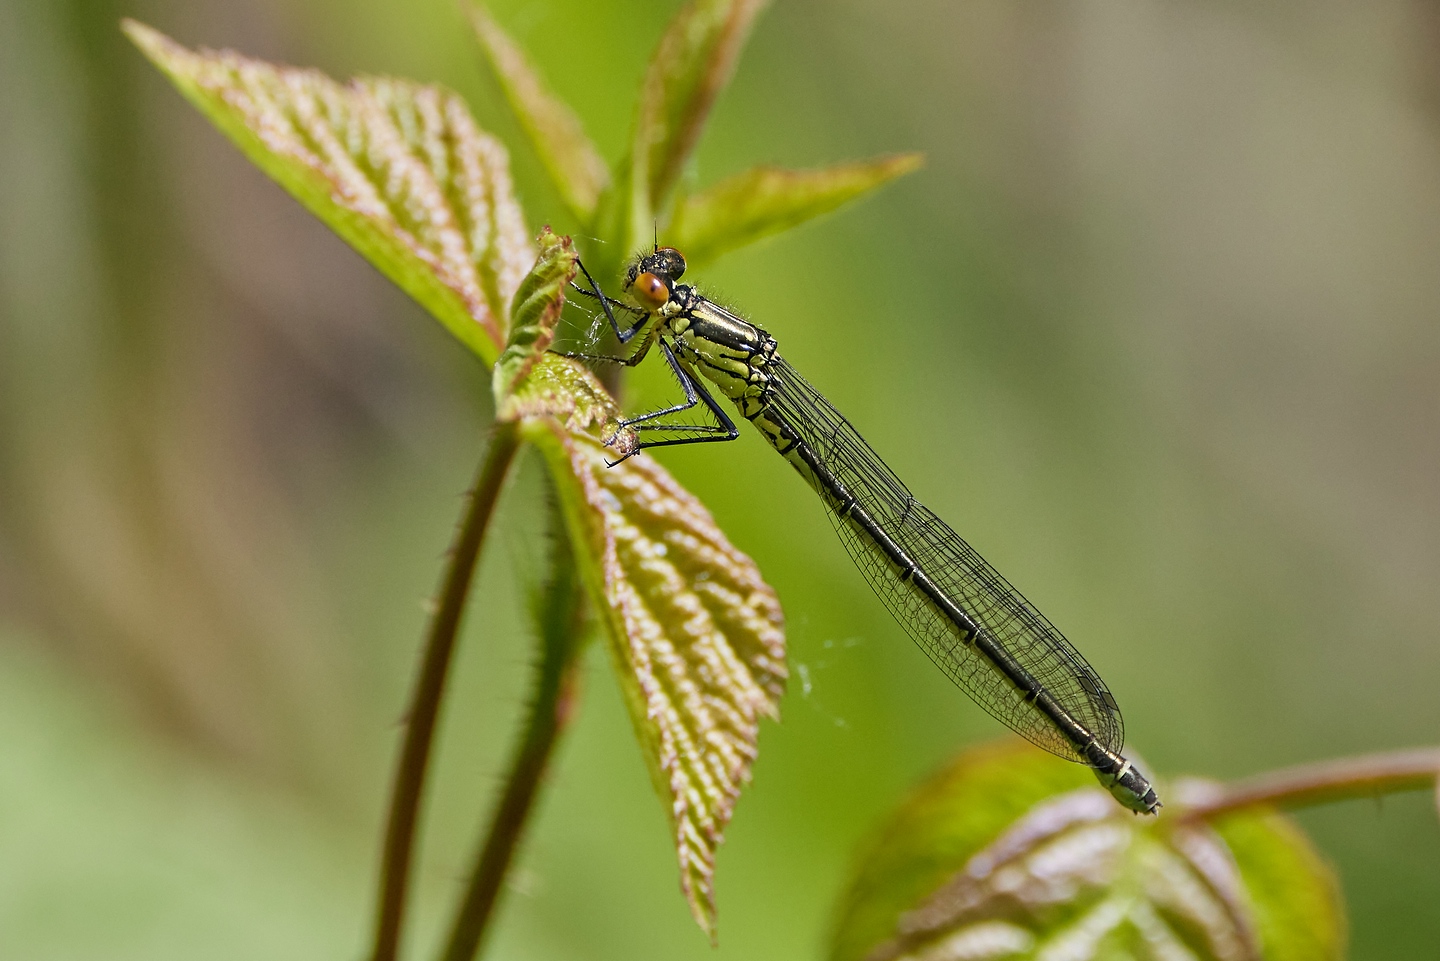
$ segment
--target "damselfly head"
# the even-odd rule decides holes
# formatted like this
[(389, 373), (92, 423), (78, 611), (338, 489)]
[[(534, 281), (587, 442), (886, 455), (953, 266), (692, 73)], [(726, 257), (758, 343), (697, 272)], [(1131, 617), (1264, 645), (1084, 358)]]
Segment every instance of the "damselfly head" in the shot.
[(650, 253), (639, 256), (628, 267), (623, 288), (628, 291), (639, 305), (650, 310), (657, 310), (667, 302), (673, 292), (674, 282), (682, 276), (686, 268), (684, 256), (678, 249), (671, 247), (657, 247)]
[(642, 274), (651, 273), (672, 284), (683, 276), (686, 268), (686, 262), (683, 255), (678, 249), (671, 247), (657, 247), (650, 253), (638, 255), (628, 267), (624, 286), (628, 290)]

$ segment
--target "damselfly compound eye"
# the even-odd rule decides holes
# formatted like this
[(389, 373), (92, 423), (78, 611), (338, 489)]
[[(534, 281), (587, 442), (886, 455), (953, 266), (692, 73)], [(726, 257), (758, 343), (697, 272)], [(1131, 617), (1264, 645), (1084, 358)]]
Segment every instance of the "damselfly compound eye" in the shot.
[(677, 280), (684, 274), (686, 267), (686, 261), (681, 251), (673, 247), (662, 247), (656, 249), (654, 256), (663, 263), (665, 271), (672, 280)]
[(637, 277), (630, 289), (631, 294), (640, 306), (651, 311), (658, 310), (669, 300), (670, 294), (669, 288), (659, 276), (651, 272), (644, 272)]

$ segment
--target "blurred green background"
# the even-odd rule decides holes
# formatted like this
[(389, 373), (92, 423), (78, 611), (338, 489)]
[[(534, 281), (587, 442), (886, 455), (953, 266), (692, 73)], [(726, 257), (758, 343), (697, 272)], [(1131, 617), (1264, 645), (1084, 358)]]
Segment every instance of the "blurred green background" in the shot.
[[(1235, 777), (1283, 764), (1440, 740), (1440, 67), (1440, 12), (1424, 0), (1064, 3), (921, 0), (779, 0), (764, 17), (699, 151), (701, 184), (760, 161), (809, 166), (907, 148), (927, 152), (928, 168), (854, 209), (726, 261), (700, 281), (759, 320), (923, 498), (1025, 591), (1098, 667), (1124, 705), (1130, 744), (1157, 773)], [(368, 931), (382, 802), (429, 594), (489, 422), (488, 375), (436, 325), (243, 160), (122, 38), (116, 20), (134, 15), (181, 40), (346, 74), (384, 71), (454, 85), (510, 144), (530, 226), (570, 226), (503, 109), (453, 0), (0, 0), (0, 957), (33, 959), (358, 958)], [(1002, 733), (907, 642), (852, 568), (811, 492), (749, 432), (735, 445), (660, 454), (761, 567), (785, 602), (795, 678), (719, 858), (720, 950), (712, 953), (684, 909), (664, 822), (603, 655), (593, 650), (582, 712), (563, 747), (504, 903), (491, 956), (527, 959), (816, 958), (854, 846), (901, 792), (960, 746)], [(544, 559), (533, 463), (512, 487), (485, 563), (444, 721), (412, 946), (430, 953), (502, 771), (531, 660), (520, 597)], [(1432, 798), (1417, 794), (1308, 812), (1300, 817), (1343, 876), (1357, 957), (1432, 958), (1440, 938), (1440, 834)], [(643, 62), (677, 3), (654, 0), (496, 0), (495, 8), (611, 156), (622, 150)], [(654, 367), (633, 380), (632, 405), (659, 400), (666, 376)]]

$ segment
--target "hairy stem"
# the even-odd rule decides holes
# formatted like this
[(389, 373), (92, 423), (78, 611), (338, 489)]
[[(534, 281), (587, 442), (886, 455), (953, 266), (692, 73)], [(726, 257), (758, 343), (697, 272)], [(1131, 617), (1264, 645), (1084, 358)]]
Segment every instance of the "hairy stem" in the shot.
[(407, 716), (405, 738), (395, 772), (384, 844), (372, 961), (395, 961), (402, 927), (420, 803), (443, 690), (457, 634), (482, 543), (500, 491), (520, 442), (513, 424), (499, 424), (495, 430), (449, 556), (441, 592), (429, 628), (423, 658)]
[(494, 811), (486, 838), (478, 851), (470, 882), (461, 902), (443, 958), (447, 961), (470, 961), (476, 956), (494, 913), (496, 902), (556, 743), (573, 710), (584, 618), (583, 595), (557, 508), (552, 506), (553, 553), (549, 580), (538, 601), (536, 613), (541, 636), (542, 652), (533, 700), (498, 805)]
[(1211, 818), (1256, 804), (1268, 804), (1293, 807), (1435, 787), (1440, 774), (1440, 747), (1383, 753), (1309, 764), (1267, 773), (1226, 786), (1213, 796), (1188, 806), (1178, 817), (1183, 821)]

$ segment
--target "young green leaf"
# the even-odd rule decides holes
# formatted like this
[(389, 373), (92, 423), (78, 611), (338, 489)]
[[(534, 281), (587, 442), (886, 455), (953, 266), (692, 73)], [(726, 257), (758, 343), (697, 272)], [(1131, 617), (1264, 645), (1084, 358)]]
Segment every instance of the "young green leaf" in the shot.
[(577, 361), (545, 352), (576, 262), (572, 246), (547, 230), (540, 238), (541, 256), (515, 297), (512, 339), (497, 367), (495, 380), (500, 418), (520, 421), (523, 436), (542, 451), (553, 476), (579, 571), (602, 617), (621, 684), (658, 789), (671, 815), (683, 889), (697, 922), (713, 937), (715, 916), (713, 883), (714, 855), (755, 756), (759, 718), (777, 716), (786, 676), (783, 617), (776, 597), (751, 560), (730, 544), (703, 506), (652, 459), (635, 457), (609, 467), (609, 462), (634, 445), (633, 431), (613, 438), (618, 409), (595, 377)]
[[(540, 254), (530, 273), (522, 281), (513, 300), (510, 339), (494, 369), (493, 382), (498, 420), (525, 424), (544, 422), (570, 433), (609, 443), (616, 458), (632, 449), (637, 439), (634, 431), (618, 428), (619, 408), (594, 374), (579, 361), (548, 352), (563, 307), (565, 290), (577, 271), (577, 257), (570, 239), (558, 237), (547, 227), (539, 238)], [(566, 478), (557, 480), (563, 489)]]
[(362, 78), (343, 85), (316, 71), (278, 67), (225, 51), (191, 51), (141, 23), (125, 21), (125, 32), (191, 101), (255, 163), (430, 312), (487, 364), (494, 362), (505, 339), (505, 319), (511, 297), (534, 257), (514, 195), (505, 148), (479, 128), (462, 99), (443, 88), (390, 79)]
[(684, 198), (678, 204), (665, 240), (683, 251), (691, 267), (713, 261), (724, 254), (771, 235), (780, 233), (831, 211), (922, 165), (923, 156), (909, 153), (811, 170), (790, 170), (766, 166), (756, 167), (725, 179), (704, 191)]
[(648, 240), (654, 213), (661, 210), (698, 140), (713, 103), (730, 78), (739, 53), (765, 0), (692, 0), (671, 20), (650, 62), (641, 89), (631, 147), (628, 176), (622, 177), (619, 211), (628, 215), (622, 247), (628, 251)]
[(1262, 810), (1227, 816), (1217, 830), (1200, 823), (1134, 818), (1088, 780), (1088, 771), (1025, 746), (1007, 742), (966, 752), (904, 803), (865, 854), (842, 904), (830, 952), (831, 961), (931, 961), (1061, 956), (1078, 959), (1195, 959), (1199, 961), (1331, 961), (1343, 953), (1342, 908), (1336, 881), (1301, 833), (1283, 816)]
[(579, 119), (570, 107), (553, 94), (518, 45), (501, 29), (481, 3), (469, 4), (468, 12), (482, 49), (499, 82), (512, 110), (561, 197), (580, 222), (588, 227), (592, 223), (598, 198), (610, 179), (607, 165), (585, 133)]
[(1345, 917), (1338, 884), (1332, 870), (1293, 821), (1265, 806), (1216, 819), (1212, 826), (1229, 851), (1252, 896), (1250, 902), (1265, 961), (1309, 961), (1342, 957), (1346, 938)]
[(509, 341), (495, 366), (493, 384), (498, 409), (514, 396), (517, 383), (528, 376), (535, 364), (543, 359), (553, 341), (555, 328), (560, 318), (566, 289), (577, 273), (578, 258), (570, 238), (555, 235), (547, 224), (539, 238), (539, 258), (516, 290), (511, 304)]

